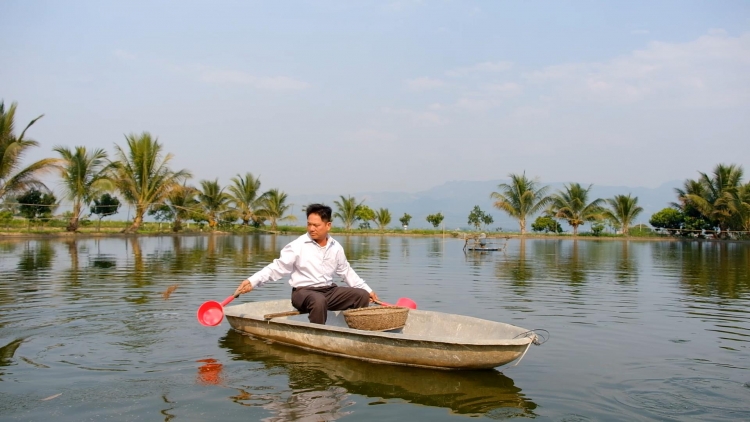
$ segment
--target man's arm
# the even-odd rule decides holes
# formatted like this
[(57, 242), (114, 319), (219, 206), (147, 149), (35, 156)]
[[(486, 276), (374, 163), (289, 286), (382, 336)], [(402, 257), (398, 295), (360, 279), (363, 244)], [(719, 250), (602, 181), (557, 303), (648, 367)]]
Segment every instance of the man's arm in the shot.
[(280, 252), (280, 257), (276, 259), (262, 269), (246, 279), (242, 281), (234, 294), (238, 294), (248, 293), (256, 287), (260, 286), (270, 281), (274, 281), (288, 275), (293, 271), (297, 253), (292, 243), (288, 243)]
[(351, 287), (364, 289), (370, 294), (372, 290), (364, 280), (353, 270), (348, 262), (342, 249), (338, 251), (337, 256), (336, 274), (340, 276), (346, 284)]

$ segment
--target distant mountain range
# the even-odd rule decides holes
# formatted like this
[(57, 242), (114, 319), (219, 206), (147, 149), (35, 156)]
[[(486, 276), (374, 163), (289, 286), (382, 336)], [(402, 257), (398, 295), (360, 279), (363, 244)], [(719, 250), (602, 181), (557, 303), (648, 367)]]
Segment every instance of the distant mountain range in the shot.
[[(485, 212), (493, 216), (494, 222), (487, 230), (492, 231), (500, 228), (505, 231), (519, 231), (518, 222), (492, 206), (491, 193), (499, 190), (497, 185), (510, 182), (507, 180), (496, 180), (492, 181), (450, 181), (425, 191), (413, 193), (395, 192), (368, 192), (350, 193), (353, 197), (374, 209), (385, 208), (389, 209), (393, 218), (389, 227), (400, 227), (398, 219), (406, 212), (412, 216), (409, 228), (433, 228), (426, 220), (427, 215), (441, 212), (445, 216), (444, 223), (446, 230), (469, 229), (468, 216), (474, 206), (478, 205)], [(672, 181), (655, 188), (620, 186), (593, 186), (590, 198), (611, 198), (619, 194), (629, 194), (638, 197), (638, 203), (644, 210), (637, 219), (637, 223), (647, 223), (651, 216), (676, 200), (675, 188), (682, 186), (682, 181)], [(290, 195), (288, 201), (294, 205), (293, 212), (299, 219), (297, 224), (304, 225), (305, 217), (301, 207), (311, 203), (320, 202), (328, 205), (335, 209), (334, 201), (340, 199), (339, 195)], [(552, 193), (563, 188), (565, 183), (549, 183), (549, 192)], [(534, 217), (527, 222), (527, 230), (530, 230)], [(567, 231), (571, 228), (562, 222), (563, 229)], [(581, 230), (588, 231), (590, 225), (586, 224)], [(341, 222), (337, 220), (333, 225), (340, 226)]]

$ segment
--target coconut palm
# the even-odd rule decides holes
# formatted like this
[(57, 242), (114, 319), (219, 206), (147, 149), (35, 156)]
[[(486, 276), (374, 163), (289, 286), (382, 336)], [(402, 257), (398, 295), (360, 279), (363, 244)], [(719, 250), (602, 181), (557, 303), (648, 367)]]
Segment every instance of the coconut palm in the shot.
[(3, 101), (0, 101), (0, 201), (8, 195), (25, 191), (31, 188), (46, 189), (43, 183), (36, 178), (43, 172), (51, 170), (58, 164), (58, 160), (53, 158), (42, 159), (26, 167), (21, 168), (21, 160), (24, 154), (29, 148), (39, 146), (37, 141), (25, 138), (26, 131), (44, 115), (39, 116), (29, 122), (18, 137), (14, 133), (14, 120), (17, 104), (13, 102), (7, 110)]
[(561, 218), (567, 221), (569, 225), (573, 228), (573, 235), (577, 236), (578, 227), (584, 224), (588, 221), (595, 221), (601, 218), (601, 209), (600, 204), (604, 201), (598, 198), (590, 202), (587, 202), (592, 185), (585, 189), (578, 183), (571, 183), (564, 186), (564, 190), (560, 190), (556, 194), (552, 196), (551, 205), (551, 214), (556, 218)]
[(108, 170), (107, 155), (103, 149), (96, 149), (88, 152), (84, 146), (77, 146), (74, 151), (62, 146), (56, 146), (53, 150), (58, 153), (62, 158), (60, 169), (61, 176), (66, 198), (73, 203), (72, 213), (66, 231), (77, 231), (79, 224), (79, 220), (83, 211), (87, 209), (91, 202), (105, 191), (112, 190), (114, 186), (109, 176)]
[(212, 181), (206, 180), (201, 180), (201, 190), (197, 193), (198, 201), (203, 212), (208, 221), (209, 227), (213, 229), (218, 225), (220, 214), (228, 209), (231, 198), (220, 186), (217, 179)]
[(520, 230), (522, 235), (526, 233), (526, 222), (527, 218), (543, 209), (552, 199), (545, 194), (549, 190), (547, 186), (539, 187), (537, 180), (531, 180), (526, 177), (525, 172), (521, 175), (513, 174), (508, 174), (511, 180), (510, 184), (499, 184), (500, 192), (492, 192), (491, 198), (496, 199), (494, 206), (519, 221)]
[(610, 220), (616, 225), (620, 226), (623, 234), (627, 236), (628, 234), (629, 227), (643, 210), (643, 208), (637, 205), (638, 199), (637, 197), (633, 197), (630, 194), (626, 195), (616, 195), (615, 197), (606, 200), (609, 205), (610, 209), (604, 209), (602, 215), (606, 218)]
[(729, 228), (734, 218), (730, 204), (740, 188), (743, 174), (743, 170), (741, 166), (720, 164), (715, 167), (712, 175), (700, 172), (700, 177), (697, 182), (702, 186), (699, 193), (688, 194), (685, 199), (691, 203), (704, 217), (716, 224), (724, 235)]
[(131, 134), (126, 136), (127, 150), (115, 144), (115, 153), (118, 161), (113, 164), (115, 170), (114, 181), (117, 188), (125, 200), (135, 208), (133, 223), (123, 231), (127, 232), (136, 232), (142, 223), (145, 212), (154, 204), (163, 203), (173, 188), (192, 175), (186, 170), (173, 171), (167, 166), (173, 157), (171, 154), (162, 155), (162, 145), (146, 131), (139, 135)]
[(357, 209), (364, 201), (358, 203), (354, 197), (349, 196), (345, 198), (342, 194), (340, 197), (341, 201), (333, 201), (337, 208), (337, 210), (332, 217), (336, 218), (340, 218), (344, 225), (345, 230), (350, 230), (352, 225), (357, 218)]
[(266, 219), (270, 221), (272, 230), (277, 230), (277, 222), (288, 221), (295, 221), (298, 219), (293, 215), (284, 215), (291, 209), (292, 204), (286, 205), (287, 194), (276, 189), (271, 189), (263, 194), (259, 203), (260, 207), (256, 211), (256, 215), (262, 219)]
[(734, 217), (733, 226), (750, 233), (750, 181), (748, 183), (740, 186), (735, 193), (731, 194), (731, 199), (728, 204), (730, 210)]
[(200, 191), (193, 186), (189, 186), (184, 181), (183, 184), (174, 186), (168, 195), (166, 203), (170, 209), (174, 219), (172, 229), (175, 233), (182, 229), (182, 222), (190, 218), (194, 213), (198, 211), (198, 202), (195, 197)]
[(388, 209), (386, 208), (380, 208), (375, 214), (375, 221), (380, 231), (383, 231), (388, 224), (390, 224), (392, 217)]
[(259, 178), (255, 178), (249, 171), (244, 177), (240, 175), (231, 179), (232, 184), (228, 189), (231, 196), (231, 200), (240, 215), (240, 218), (245, 226), (249, 225), (251, 220), (256, 220), (254, 211), (258, 204), (259, 194), (261, 183)]

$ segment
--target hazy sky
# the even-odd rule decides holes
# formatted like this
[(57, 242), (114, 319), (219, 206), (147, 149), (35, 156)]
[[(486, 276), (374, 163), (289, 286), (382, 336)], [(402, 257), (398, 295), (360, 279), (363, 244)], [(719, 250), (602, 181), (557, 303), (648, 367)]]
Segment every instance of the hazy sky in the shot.
[(123, 144), (125, 133), (150, 131), (175, 155), (172, 167), (192, 170), (196, 180), (218, 178), (223, 185), (237, 173), (261, 175), (262, 189), (279, 188), (291, 194), (314, 193), (346, 194), (367, 191), (419, 191), (453, 180), (494, 180), (525, 171), (545, 183), (568, 182), (654, 187), (668, 181), (693, 178), (720, 163), (741, 164), (750, 177), (750, 1), (511, 2), (507, 1), (235, 1), (47, 1), (1, 0), (0, 5), (0, 99), (19, 102), (18, 126), (42, 113), (46, 114), (28, 134), (43, 144), (26, 161), (52, 155), (53, 145), (100, 147), (112, 152), (114, 143)]

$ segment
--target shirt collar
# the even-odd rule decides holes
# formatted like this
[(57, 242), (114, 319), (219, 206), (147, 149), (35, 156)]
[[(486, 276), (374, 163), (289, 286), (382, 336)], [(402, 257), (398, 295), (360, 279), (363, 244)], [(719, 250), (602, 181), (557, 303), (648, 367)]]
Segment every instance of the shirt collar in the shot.
[(327, 237), (327, 241), (326, 246), (322, 247), (310, 237), (309, 233), (304, 234), (307, 238), (306, 243), (312, 243), (319, 247), (323, 248), (327, 248), (331, 246), (332, 246), (335, 241), (328, 233)]

